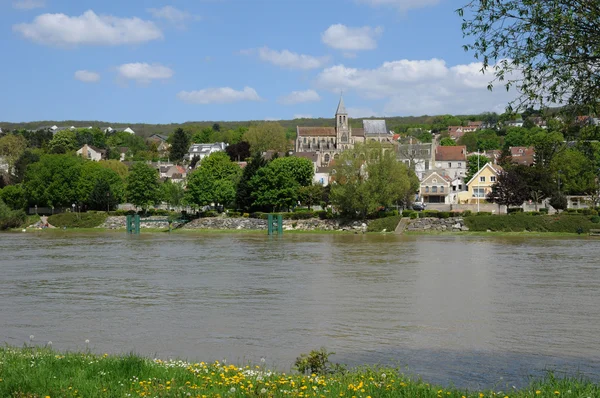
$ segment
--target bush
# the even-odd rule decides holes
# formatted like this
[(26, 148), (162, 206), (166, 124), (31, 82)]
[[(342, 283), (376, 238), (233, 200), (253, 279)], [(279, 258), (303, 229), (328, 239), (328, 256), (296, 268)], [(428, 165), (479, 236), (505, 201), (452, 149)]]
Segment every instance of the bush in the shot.
[(490, 216), (493, 214), (490, 212), (480, 212), (476, 213), (476, 216)]
[(237, 218), (241, 217), (241, 213), (236, 211), (231, 211), (227, 213), (227, 216), (233, 218)]
[(472, 211), (470, 210), (466, 210), (464, 211), (460, 214), (464, 217), (470, 216), (472, 215)]
[(344, 373), (346, 370), (344, 365), (329, 362), (329, 357), (335, 353), (326, 351), (325, 347), (318, 350), (314, 350), (307, 354), (301, 354), (296, 360), (293, 367), (299, 372), (303, 374), (312, 374), (323, 375), (339, 373)]
[(533, 217), (526, 214), (513, 214), (515, 215), (475, 216), (465, 218), (465, 224), (473, 231), (486, 231), (519, 232), (523, 231), (540, 232), (562, 232), (575, 233), (579, 230), (583, 233), (588, 233), (590, 228), (595, 228), (595, 224), (589, 218), (571, 214), (551, 215)]
[(584, 215), (589, 216), (597, 216), (599, 212), (594, 209), (583, 209), (582, 212)]
[(251, 218), (261, 219), (264, 218), (266, 219), (267, 218), (262, 216), (266, 213), (260, 212), (252, 212), (254, 213), (250, 213), (249, 216)]
[(442, 211), (438, 213), (438, 217), (442, 219), (450, 218), (452, 214), (450, 212)]
[(297, 212), (289, 213), (285, 214), (290, 218), (294, 220), (305, 219), (309, 219), (315, 217), (315, 213), (312, 211), (303, 211), (301, 212)]
[(66, 213), (56, 214), (48, 217), (48, 223), (56, 227), (61, 228), (65, 227), (72, 228), (92, 228), (97, 227), (104, 223), (108, 215), (104, 212), (90, 212), (78, 213), (70, 212)]
[(213, 210), (208, 210), (210, 211), (200, 212), (199, 217), (200, 215), (200, 218), (218, 217), (218, 213), (217, 212)]
[(242, 217), (247, 218), (251, 217), (250, 216), (250, 214), (248, 213), (243, 213)]
[(402, 217), (400, 216), (394, 216), (392, 217), (388, 217), (374, 220), (369, 223), (367, 227), (367, 232), (382, 232), (385, 228), (386, 232), (393, 232), (396, 228)]
[(422, 213), (421, 218), (431, 217), (436, 218), (438, 218), (439, 211), (437, 210), (423, 210)]
[(419, 215), (418, 212), (414, 212), (409, 215), (410, 219), (414, 219), (418, 218)]
[(597, 215), (590, 217), (590, 221), (595, 224), (596, 224), (600, 223), (600, 216)]
[(403, 210), (402, 212), (402, 216), (405, 217), (412, 217), (410, 216), (417, 213), (417, 212), (413, 210)]
[(26, 213), (22, 210), (12, 210), (0, 199), (0, 230), (4, 230), (12, 228), (16, 228), (21, 227), (27, 218)]
[(540, 208), (539, 211), (541, 214), (547, 214), (549, 213), (549, 209), (547, 208)]
[(507, 211), (508, 214), (522, 213), (524, 211), (523, 208), (508, 208)]

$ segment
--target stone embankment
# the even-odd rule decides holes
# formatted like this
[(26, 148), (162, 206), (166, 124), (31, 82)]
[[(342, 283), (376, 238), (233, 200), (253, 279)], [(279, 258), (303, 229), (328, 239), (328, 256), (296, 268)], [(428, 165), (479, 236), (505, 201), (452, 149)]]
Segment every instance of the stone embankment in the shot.
[(445, 219), (431, 218), (420, 218), (411, 220), (406, 230), (412, 232), (425, 232), (429, 231), (450, 232), (454, 232), (469, 231), (469, 228), (464, 223), (463, 218), (449, 218)]
[[(182, 229), (228, 230), (267, 230), (267, 220), (250, 218), (209, 217), (196, 219), (184, 225)], [(345, 223), (335, 220), (307, 219), (309, 220), (283, 220), (283, 229), (288, 231), (292, 230), (307, 231), (343, 231), (366, 232), (367, 224), (360, 221)], [(112, 229), (125, 229), (126, 225), (126, 216), (111, 216), (101, 225), (97, 228)], [(141, 228), (155, 228), (164, 229), (168, 228), (168, 222), (158, 222), (146, 223), (142, 221), (140, 225)], [(165, 220), (164, 216), (155, 216), (147, 218), (151, 220)], [(179, 224), (175, 223), (171, 226), (174, 228)]]

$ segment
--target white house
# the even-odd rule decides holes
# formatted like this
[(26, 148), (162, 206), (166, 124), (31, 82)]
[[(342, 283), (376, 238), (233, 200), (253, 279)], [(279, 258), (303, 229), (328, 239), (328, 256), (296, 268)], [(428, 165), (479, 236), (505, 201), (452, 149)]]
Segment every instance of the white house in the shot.
[(227, 144), (223, 142), (217, 142), (219, 143), (199, 144), (192, 144), (188, 151), (188, 160), (191, 161), (196, 155), (201, 161), (205, 157), (215, 152), (224, 151), (227, 146)]
[(106, 152), (105, 150), (101, 149), (85, 144), (84, 146), (77, 151), (77, 155), (81, 156), (85, 159), (87, 159), (95, 161), (100, 161), (104, 156)]
[(133, 130), (129, 127), (127, 127), (127, 128), (122, 131), (135, 135), (133, 134), (135, 134), (134, 130)]
[(467, 164), (466, 152), (467, 154), (466, 146), (438, 146), (435, 150), (435, 165), (437, 170), (443, 170), (443, 174), (451, 178), (452, 180), (458, 178), (464, 178), (466, 174)]

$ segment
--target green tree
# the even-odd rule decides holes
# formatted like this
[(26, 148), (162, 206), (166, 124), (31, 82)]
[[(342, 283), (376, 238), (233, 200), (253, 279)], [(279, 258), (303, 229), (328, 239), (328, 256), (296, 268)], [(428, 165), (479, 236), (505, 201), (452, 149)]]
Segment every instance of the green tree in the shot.
[(466, 182), (470, 181), (475, 174), (489, 162), (491, 162), (489, 158), (483, 155), (479, 155), (475, 154), (475, 155), (468, 156), (467, 161), (467, 169), (465, 179)]
[(188, 152), (190, 145), (189, 139), (187, 135), (182, 128), (177, 128), (174, 132), (171, 139), (171, 145), (170, 152), (169, 156), (172, 161), (177, 162), (182, 161), (184, 157)]
[(388, 207), (399, 202), (403, 202), (414, 193), (414, 183), (416, 176), (402, 163), (396, 161), (394, 151), (376, 142), (356, 145), (353, 149), (344, 151), (334, 167), (335, 173), (333, 174), (334, 182), (331, 188), (331, 202), (339, 208), (341, 212), (351, 216), (358, 216), (363, 218), (377, 210), (380, 206)]
[(106, 135), (99, 127), (95, 127), (91, 129), (84, 128), (75, 130), (75, 132), (77, 143), (76, 145), (78, 149), (85, 144), (93, 146), (99, 148), (106, 148)]
[(166, 202), (171, 207), (177, 207), (181, 206), (184, 202), (185, 190), (181, 182), (174, 182), (170, 180), (166, 180), (160, 187), (162, 201)]
[(296, 204), (298, 200), (298, 191), (300, 187), (311, 185), (314, 173), (314, 167), (312, 162), (308, 159), (295, 157), (282, 157), (270, 161), (266, 166), (259, 169), (250, 182), (252, 192), (252, 196), (255, 205), (266, 206), (272, 210), (277, 209), (288, 209)]
[(127, 166), (121, 162), (117, 160), (102, 160), (98, 163), (101, 165), (105, 168), (110, 169), (116, 172), (124, 182), (129, 174), (129, 170)]
[(490, 90), (496, 82), (505, 85), (507, 89), (514, 86), (518, 87), (520, 95), (516, 101), (516, 106), (541, 106), (547, 104), (584, 104), (596, 109), (600, 95), (600, 87), (597, 83), (598, 79), (600, 44), (600, 2), (584, 0), (556, 0), (534, 1), (512, 0), (472, 0), (457, 12), (463, 17), (462, 30), (469, 43), (464, 46), (465, 50), (471, 50), (483, 63), (483, 71), (492, 70), (495, 78), (490, 84)]
[(5, 230), (7, 229), (20, 227), (26, 220), (26, 213), (22, 210), (11, 210), (0, 198), (0, 230)]
[(65, 154), (77, 150), (77, 138), (75, 132), (70, 130), (62, 130), (55, 133), (53, 137), (48, 144), (48, 152), (54, 154)]
[(597, 175), (597, 171), (592, 163), (585, 155), (574, 148), (568, 148), (555, 155), (551, 164), (551, 169), (560, 174), (561, 186), (561, 191), (569, 195), (588, 195), (594, 193), (597, 189), (596, 179)]
[(27, 204), (25, 197), (25, 192), (21, 184), (16, 184), (14, 185), (9, 185), (1, 189), (0, 190), (0, 199), (8, 206), (13, 210), (22, 210), (26, 208)]
[(200, 162), (200, 166), (193, 172), (188, 177), (186, 196), (187, 202), (196, 204), (200, 206), (215, 204), (227, 205), (234, 201), (236, 193), (236, 187), (240, 176), (242, 172), (239, 166), (231, 161), (225, 152), (214, 152)]
[(40, 161), (41, 150), (37, 149), (32, 150), (27, 148), (20, 157), (16, 161), (14, 165), (13, 172), (13, 179), (15, 183), (19, 183), (23, 182), (27, 168), (31, 164)]
[(144, 163), (135, 163), (132, 167), (130, 173), (127, 178), (126, 189), (126, 197), (128, 201), (138, 207), (145, 209), (158, 201), (159, 197), (159, 187), (158, 174), (157, 170)]
[(558, 132), (547, 132), (542, 130), (530, 136), (530, 144), (534, 147), (535, 151), (534, 159), (536, 164), (543, 167), (548, 167), (552, 162), (556, 154), (563, 150), (565, 146), (564, 142), (564, 138), (562, 134)]
[(25, 151), (27, 147), (27, 140), (21, 135), (7, 134), (0, 138), (0, 157), (3, 157), (8, 165), (8, 175), (12, 176), (15, 164), (17, 161)]
[(449, 137), (445, 137), (440, 140), (440, 146), (456, 146), (457, 144), (455, 140)]
[(272, 150), (282, 152), (287, 149), (287, 142), (285, 130), (278, 122), (265, 122), (253, 126), (243, 135), (243, 140), (249, 143), (252, 154), (258, 153), (262, 153), (268, 150)]
[(528, 194), (526, 199), (534, 201), (536, 212), (538, 209), (538, 203), (541, 203), (545, 199), (550, 197), (556, 190), (556, 185), (551, 175), (548, 170), (537, 165), (532, 166), (520, 165), (514, 165), (516, 166), (511, 166), (513, 170), (526, 185)]
[(217, 137), (219, 136), (219, 133), (211, 128), (207, 127), (205, 127), (200, 131), (194, 134), (192, 139), (193, 143), (212, 143), (217, 141)]
[(87, 161), (82, 165), (80, 176), (77, 185), (77, 189), (78, 201), (86, 206), (89, 210), (107, 210), (107, 204), (110, 208), (114, 208), (118, 204), (124, 199), (124, 187), (123, 180), (118, 173), (106, 166), (105, 163), (91, 161)]
[(254, 200), (252, 197), (253, 188), (251, 182), (252, 178), (254, 177), (258, 170), (267, 165), (267, 163), (262, 156), (260, 152), (256, 152), (243, 170), (242, 174), (236, 189), (236, 197), (235, 201), (238, 208), (245, 210), (250, 210), (253, 204)]
[(25, 194), (29, 205), (65, 207), (70, 207), (74, 203), (79, 203), (79, 197), (77, 193), (77, 185), (81, 173), (81, 169), (84, 162), (80, 157), (76, 156), (75, 155), (45, 155), (41, 157), (39, 162), (30, 164), (27, 168), (24, 183)]
[(323, 198), (324, 188), (322, 184), (318, 183), (313, 185), (304, 186), (299, 188), (298, 193), (299, 199), (302, 204), (307, 206), (309, 211), (313, 205), (321, 203)]

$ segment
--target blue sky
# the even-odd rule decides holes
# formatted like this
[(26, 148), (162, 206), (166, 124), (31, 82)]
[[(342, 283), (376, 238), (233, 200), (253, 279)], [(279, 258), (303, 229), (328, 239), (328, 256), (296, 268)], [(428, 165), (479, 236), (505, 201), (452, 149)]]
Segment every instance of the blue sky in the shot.
[(486, 88), (490, 76), (481, 74), (473, 55), (462, 50), (461, 20), (454, 11), (462, 2), (454, 0), (77, 0), (0, 0), (0, 50), (4, 56), (0, 68), (3, 77), (0, 101), (0, 121), (73, 120), (162, 123), (209, 120), (259, 120), (333, 116), (341, 90), (351, 117), (428, 115), (449, 113), (458, 114), (503, 110), (512, 95), (499, 89), (490, 94)]

